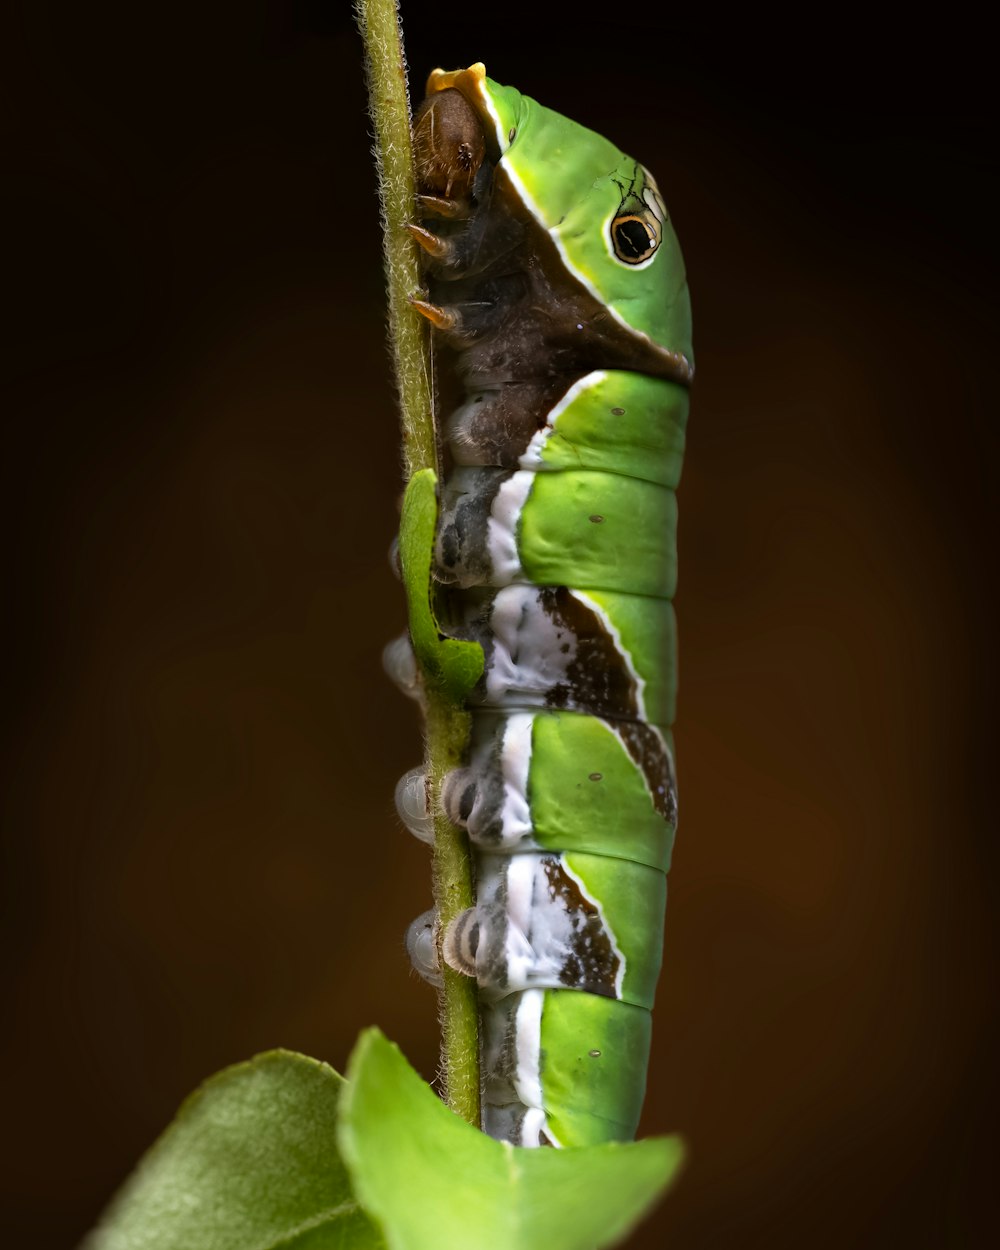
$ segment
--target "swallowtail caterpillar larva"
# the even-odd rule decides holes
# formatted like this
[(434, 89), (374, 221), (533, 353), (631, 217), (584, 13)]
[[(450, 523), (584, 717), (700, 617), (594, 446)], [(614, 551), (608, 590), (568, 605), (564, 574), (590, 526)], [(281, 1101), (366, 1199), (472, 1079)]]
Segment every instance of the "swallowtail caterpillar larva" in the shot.
[[(481, 644), (486, 668), (469, 701), (474, 726), (466, 763), (446, 777), (441, 798), (451, 819), (467, 830), (475, 854), (476, 902), (437, 939), (433, 912), (415, 920), (407, 941), (416, 967), (434, 981), (438, 956), (479, 983), (484, 1087), (483, 1129), (519, 1145), (580, 1145), (634, 1137), (645, 1087), (654, 993), (661, 962), (666, 886), (677, 813), (670, 729), (675, 699), (676, 500), (692, 371), (690, 306), (683, 257), (652, 174), (605, 139), (489, 78), (479, 63), (458, 73), (433, 72), (414, 126), (420, 220), (409, 228), (426, 255), (427, 298), (416, 303), (446, 345), (464, 396), (444, 425), (449, 468), (443, 487), (433, 564), (440, 624), (449, 635)], [(417, 769), (401, 781), (396, 800), (402, 819), (417, 836), (432, 837), (423, 774)], [(403, 643), (390, 648), (389, 669), (412, 691), (414, 664)]]

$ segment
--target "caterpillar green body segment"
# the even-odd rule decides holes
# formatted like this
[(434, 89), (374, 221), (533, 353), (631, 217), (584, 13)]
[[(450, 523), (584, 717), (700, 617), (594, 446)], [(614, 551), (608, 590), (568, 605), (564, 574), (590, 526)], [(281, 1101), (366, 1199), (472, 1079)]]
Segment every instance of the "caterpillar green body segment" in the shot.
[(643, 480), (590, 469), (567, 468), (558, 473), (523, 470), (509, 475), (504, 469), (457, 468), (446, 486), (438, 549), (439, 570), (460, 585), (502, 586), (521, 581), (543, 586), (564, 584), (567, 573), (575, 575), (574, 588), (607, 590), (669, 598), (676, 586), (676, 561), (672, 552), (663, 550), (662, 535), (676, 529), (676, 501), (673, 489)]
[(532, 1143), (542, 1140), (565, 1145), (586, 1145), (633, 1138), (643, 1102), (651, 1041), (651, 1014), (647, 1009), (576, 990), (528, 990), (483, 1007), (483, 1062), (489, 1131), (503, 1140)]
[(610, 845), (616, 858), (645, 864), (664, 873), (669, 871), (676, 811), (670, 748), (660, 735), (637, 722), (618, 721), (567, 712), (537, 711), (476, 717), (469, 766), (448, 776), (442, 799), (452, 816), (467, 829), (472, 842), (485, 851), (510, 854), (529, 850), (607, 853)]
[[(455, 73), (434, 72), (415, 125), (419, 223), (411, 230), (427, 254), (427, 294), (417, 302), (449, 349), (466, 397), (444, 424), (449, 466), (442, 488), (433, 552), (434, 614), (443, 636), (482, 647), (483, 673), (464, 698), (474, 723), (465, 763), (446, 778), (440, 798), (450, 818), (467, 830), (476, 858), (476, 904), (440, 933), (427, 914), (411, 930), (410, 951), (420, 970), (434, 980), (436, 953), (480, 985), (485, 1131), (518, 1145), (578, 1145), (632, 1138), (640, 1115), (650, 1048), (651, 1012), (661, 959), (666, 887), (677, 817), (671, 734), (675, 699), (676, 504), (691, 376), (690, 311), (683, 260), (658, 188), (647, 171), (605, 139), (486, 77), (478, 65)], [(401, 784), (400, 814), (419, 836), (427, 836), (428, 816), (419, 772)], [(397, 657), (393, 665), (404, 678), (414, 665)]]

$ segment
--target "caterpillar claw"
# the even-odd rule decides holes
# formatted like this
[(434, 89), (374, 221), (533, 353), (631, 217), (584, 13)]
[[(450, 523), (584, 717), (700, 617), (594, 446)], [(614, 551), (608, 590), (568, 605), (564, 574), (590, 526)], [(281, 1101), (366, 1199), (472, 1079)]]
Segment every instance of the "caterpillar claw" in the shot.
[(420, 215), (428, 217), (435, 217), (446, 220), (455, 221), (468, 219), (473, 213), (473, 206), (466, 201), (428, 194), (418, 194), (416, 198), (416, 206)]
[(398, 782), (395, 791), (395, 804), (398, 816), (408, 831), (420, 840), (433, 845), (435, 838), (433, 816), (429, 809), (427, 791), (427, 780), (425, 770), (420, 766), (407, 772)]
[(433, 304), (419, 298), (411, 297), (410, 304), (414, 309), (428, 320), (436, 329), (444, 331), (460, 329), (461, 317), (457, 311)]
[(453, 257), (454, 247), (450, 242), (414, 223), (406, 223), (404, 227), (409, 234), (428, 255), (434, 259), (445, 263)]

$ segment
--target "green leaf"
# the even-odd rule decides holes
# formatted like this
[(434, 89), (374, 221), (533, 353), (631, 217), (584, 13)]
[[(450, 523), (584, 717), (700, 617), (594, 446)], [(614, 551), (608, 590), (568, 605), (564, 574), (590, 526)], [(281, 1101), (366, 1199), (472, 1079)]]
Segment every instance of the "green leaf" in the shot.
[(184, 1103), (174, 1122), (147, 1153), (83, 1248), (88, 1250), (376, 1250), (386, 1243), (352, 1195), (349, 1177), (336, 1149), (335, 1131), (344, 1080), (327, 1065), (293, 1052), (273, 1051), (227, 1069), (210, 1079)]
[(404, 498), (400, 531), (400, 559), (407, 596), (410, 635), (418, 665), (426, 683), (454, 703), (460, 704), (482, 674), (484, 666), (483, 652), (479, 643), (443, 638), (436, 619), (431, 601), (432, 587), (431, 567), (437, 519), (436, 476), (432, 469), (424, 469), (414, 474), (408, 484)]
[(375, 1029), (362, 1035), (351, 1058), (339, 1129), (340, 1146), (361, 1202), (382, 1223), (390, 1250), (468, 1250), (471, 1246), (496, 1250), (597, 1250), (621, 1239), (651, 1207), (677, 1173), (684, 1150), (678, 1137), (569, 1149), (523, 1149), (496, 1142), (459, 1119), (435, 1097), (394, 1046)]

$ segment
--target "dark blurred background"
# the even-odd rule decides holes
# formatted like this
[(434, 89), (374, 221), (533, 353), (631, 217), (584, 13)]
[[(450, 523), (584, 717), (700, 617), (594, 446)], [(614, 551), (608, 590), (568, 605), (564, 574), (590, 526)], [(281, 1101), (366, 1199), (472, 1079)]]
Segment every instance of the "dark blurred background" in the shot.
[[(5, 1245), (71, 1248), (188, 1091), (218, 1067), (282, 1044), (344, 1066), (358, 1029), (377, 1022), (430, 1079), (438, 1042), (433, 994), (408, 971), (401, 934), (431, 899), (426, 850), (398, 828), (392, 784), (421, 754), (417, 715), (381, 675), (381, 646), (403, 626), (403, 598), (386, 560), (400, 489), (397, 425), (384, 342), (380, 243), (358, 41), (346, 4), (179, 3), (169, 6), (20, 4), (6, 19), (3, 110), (11, 364), (2, 449), (5, 562), (4, 1005)], [(681, 692), (677, 733), (682, 806), (644, 1132), (683, 1131), (691, 1159), (680, 1186), (630, 1243), (638, 1248), (986, 1246), (995, 1062), (993, 887), (994, 541), (988, 538), (995, 473), (995, 122), (982, 33), (952, 8), (926, 25), (859, 7), (696, 14), (621, 4), (586, 22), (577, 8), (539, 1), (526, 10), (404, 2), (415, 94), (429, 68), (485, 60), (491, 75), (605, 133), (656, 171), (685, 250), (694, 298), (698, 371), (681, 504)]]

